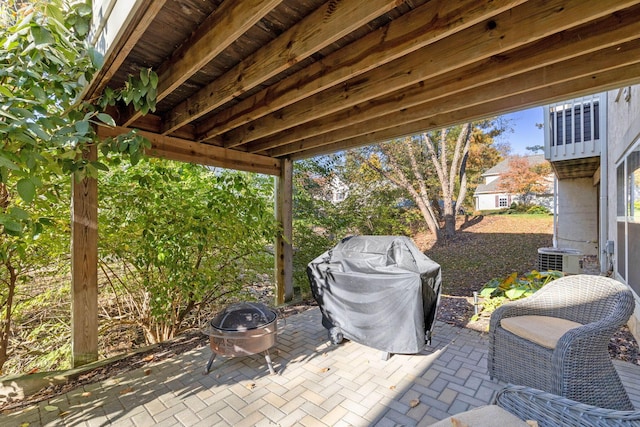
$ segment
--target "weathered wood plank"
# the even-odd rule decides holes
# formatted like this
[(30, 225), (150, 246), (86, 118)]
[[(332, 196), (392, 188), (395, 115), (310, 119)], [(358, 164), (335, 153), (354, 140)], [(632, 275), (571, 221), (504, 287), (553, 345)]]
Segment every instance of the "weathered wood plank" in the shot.
[(96, 74), (86, 89), (83, 97), (88, 98), (92, 98), (101, 93), (109, 81), (116, 73), (138, 41), (142, 36), (155, 17), (165, 4), (167, 0), (146, 0), (142, 1), (136, 1), (122, 31), (122, 35), (116, 39), (106, 53), (103, 66)]
[(166, 115), (163, 133), (167, 134), (231, 100), (237, 95), (258, 85), (333, 42), (395, 7), (397, 0), (368, 0), (367, 7), (362, 7), (361, 0), (343, 0), (339, 2), (330, 1), (309, 15), (272, 42), (243, 61), (231, 70), (206, 86), (191, 97), (178, 105)]
[(632, 5), (638, 1), (627, 1), (605, 0), (595, 3), (572, 0), (535, 1), (531, 0), (493, 18), (487, 22), (480, 23), (362, 75), (352, 81), (347, 81), (342, 86), (329, 89), (237, 128), (225, 134), (226, 144), (240, 145), (294, 127), (372, 99), (468, 65), (472, 63), (524, 45), (558, 32), (604, 16)]
[(276, 218), (281, 226), (281, 233), (277, 236), (275, 248), (276, 288), (276, 305), (280, 305), (293, 299), (293, 268), (292, 227), (293, 166), (293, 162), (288, 159), (283, 159), (281, 173), (276, 182)]
[[(98, 287), (97, 274), (98, 258), (97, 251), (98, 229), (98, 203), (97, 180), (91, 177), (78, 182), (73, 176), (71, 187), (72, 194), (71, 213), (71, 271), (72, 293), (71, 323), (72, 331), (72, 366), (76, 367), (98, 360)], [(84, 154), (85, 159), (97, 160), (97, 146), (90, 146)]]
[[(171, 136), (166, 136), (144, 131), (137, 132), (150, 141), (153, 147), (145, 151), (147, 155), (185, 162), (265, 174), (276, 176), (280, 174), (280, 160), (268, 157), (195, 142)], [(121, 127), (113, 127), (99, 126), (97, 132), (100, 138), (113, 137), (127, 133), (132, 129)]]
[[(547, 86), (582, 78), (591, 75), (596, 71), (603, 71), (640, 62), (640, 40), (635, 40), (625, 44), (612, 47), (520, 74), (501, 80), (500, 89), (491, 83), (465, 90), (440, 99), (433, 99), (425, 91), (424, 103), (394, 111), (389, 110), (384, 114), (375, 116), (346, 127), (269, 151), (272, 156), (282, 155), (302, 149), (308, 149), (325, 145), (393, 127), (423, 120), (426, 118), (461, 109), (465, 109), (494, 100), (532, 91)], [(367, 117), (367, 111), (361, 111), (361, 118)]]
[(392, 21), (386, 26), (375, 31), (314, 63), (297, 73), (267, 88), (222, 112), (207, 122), (200, 124), (196, 130), (199, 140), (208, 140), (229, 130), (296, 102), (391, 61), (454, 33), (520, 4), (526, 0), (503, 1), (499, 2), (487, 0), (465, 0), (454, 2), (447, 0), (432, 0), (416, 9)]
[[(269, 156), (278, 157), (291, 153), (301, 148), (306, 149), (336, 141), (340, 139), (340, 128), (363, 122), (376, 124), (372, 119), (381, 118), (378, 123), (390, 123), (394, 121), (393, 115), (403, 115), (406, 109), (425, 103), (436, 103), (441, 98), (452, 97), (459, 92), (483, 85), (500, 82), (501, 87), (510, 84), (506, 78), (551, 64), (559, 58), (569, 58), (573, 55), (582, 54), (584, 59), (579, 60), (587, 72), (606, 69), (613, 64), (621, 65), (629, 62), (635, 54), (632, 50), (621, 56), (618, 47), (622, 41), (632, 40), (640, 35), (640, 7), (636, 7), (633, 14), (626, 14), (622, 17), (608, 17), (594, 24), (556, 34), (515, 51), (505, 53), (498, 59), (492, 58), (467, 66), (448, 74), (412, 86), (391, 96), (374, 99), (357, 105), (351, 109), (339, 112), (308, 123), (305, 127), (297, 128), (248, 144), (247, 152), (266, 152)], [(576, 75), (577, 69), (570, 70), (568, 75), (559, 67), (551, 67), (543, 70), (548, 81), (566, 78), (570, 75)], [(595, 50), (614, 47), (610, 54), (595, 53)], [(538, 72), (526, 74), (532, 75), (530, 84), (539, 80)], [(463, 102), (472, 100), (465, 96), (457, 96), (455, 100)], [(599, 59), (588, 65), (591, 52)], [(558, 75), (549, 75), (555, 71)]]
[(476, 120), (568, 99), (617, 88), (622, 86), (640, 83), (640, 64), (633, 64), (623, 67), (596, 73), (580, 78), (507, 97), (498, 99), (467, 108), (457, 110), (376, 132), (371, 132), (361, 136), (298, 152), (290, 157), (293, 161), (383, 141), (450, 126), (471, 120)]
[[(238, 1), (223, 2), (219, 8), (214, 11), (188, 41), (175, 51), (169, 59), (158, 68), (159, 76), (157, 96), (158, 101), (163, 99), (180, 85), (186, 81), (201, 68), (218, 55), (257, 22), (279, 4), (283, 0), (244, 0)], [(121, 122), (123, 126), (128, 126), (141, 116), (141, 112), (136, 112), (124, 118)]]

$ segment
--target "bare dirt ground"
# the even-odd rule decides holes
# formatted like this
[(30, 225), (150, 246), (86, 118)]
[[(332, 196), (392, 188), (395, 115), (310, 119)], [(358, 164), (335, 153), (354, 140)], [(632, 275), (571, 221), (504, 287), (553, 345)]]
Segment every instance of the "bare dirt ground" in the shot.
[[(515, 271), (521, 274), (535, 268), (538, 248), (551, 246), (552, 232), (552, 219), (543, 217), (507, 216), (489, 216), (464, 219), (460, 218), (458, 235), (448, 241), (436, 243), (430, 235), (416, 235), (413, 240), (431, 258), (441, 265), (443, 274), (443, 292), (437, 315), (438, 320), (458, 326), (484, 332), (488, 330), (488, 317), (473, 322), (470, 318), (474, 315), (473, 291), (479, 291), (484, 283), (494, 277), (502, 277)], [(132, 369), (140, 368), (151, 362), (173, 357), (194, 348), (207, 344), (208, 338), (199, 331), (191, 331), (170, 342), (164, 343), (150, 350), (133, 355), (85, 373), (63, 385), (52, 386), (24, 400), (14, 402), (0, 406), (0, 410), (8, 410), (45, 400), (83, 385), (100, 381)], [(625, 327), (614, 336), (608, 346), (611, 357), (640, 365), (640, 353), (637, 342)], [(316, 305), (313, 300), (307, 299), (279, 309), (281, 316), (285, 317), (308, 309)], [(268, 302), (272, 302), (272, 293), (263, 289), (256, 289), (256, 294)]]

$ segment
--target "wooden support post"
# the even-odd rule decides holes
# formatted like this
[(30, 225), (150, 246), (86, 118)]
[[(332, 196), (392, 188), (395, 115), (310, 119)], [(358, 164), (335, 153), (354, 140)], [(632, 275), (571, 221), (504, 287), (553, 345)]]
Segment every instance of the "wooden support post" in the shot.
[[(71, 252), (72, 288), (72, 366), (76, 367), (98, 360), (98, 320), (97, 249), (97, 217), (98, 211), (97, 180), (89, 177), (79, 182), (72, 176), (71, 227)], [(91, 146), (83, 154), (84, 159), (97, 160), (97, 146)]]
[(284, 159), (281, 164), (281, 169), (280, 176), (276, 178), (276, 204), (275, 208), (277, 221), (281, 224), (282, 232), (277, 236), (275, 248), (276, 278), (276, 306), (293, 299), (293, 261), (292, 238), (292, 205), (293, 183), (293, 162), (289, 159)]

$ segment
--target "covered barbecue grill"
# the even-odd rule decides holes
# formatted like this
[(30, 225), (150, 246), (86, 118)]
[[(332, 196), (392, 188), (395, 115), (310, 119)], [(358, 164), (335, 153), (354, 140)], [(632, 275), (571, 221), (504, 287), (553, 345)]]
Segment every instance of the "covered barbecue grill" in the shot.
[(387, 353), (399, 353), (410, 354), (420, 352), (431, 337), (441, 286), (441, 267), (422, 253), (409, 238), (397, 236), (356, 236), (344, 239), (332, 249), (324, 253), (309, 263), (307, 269), (313, 295), (320, 307), (323, 326), (328, 329), (331, 340), (339, 344), (343, 337)]
[(242, 302), (228, 306), (206, 325), (203, 332), (209, 336), (212, 354), (207, 364), (205, 372), (209, 372), (216, 355), (231, 357), (251, 355), (259, 353), (263, 353), (271, 374), (275, 374), (268, 350), (276, 344), (277, 328), (277, 312), (263, 304), (255, 302)]

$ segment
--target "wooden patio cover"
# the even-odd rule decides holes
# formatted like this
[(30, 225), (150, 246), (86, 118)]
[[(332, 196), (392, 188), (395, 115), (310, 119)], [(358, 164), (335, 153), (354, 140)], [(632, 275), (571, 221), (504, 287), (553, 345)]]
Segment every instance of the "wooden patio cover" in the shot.
[[(162, 0), (137, 0), (125, 27), (109, 48), (103, 68), (85, 95), (93, 98), (107, 87), (122, 87), (129, 74), (138, 75), (140, 68), (151, 68), (159, 74), (157, 112), (143, 116), (122, 105), (112, 112), (119, 126), (99, 129), (99, 137), (114, 136), (137, 127), (152, 143), (151, 156), (274, 175), (279, 177), (279, 217), (284, 226), (284, 235), (277, 246), (279, 302), (290, 294), (290, 210), (292, 161), (450, 125), (640, 82), (640, 0)], [(90, 336), (96, 325), (86, 323), (93, 309), (86, 305), (87, 295), (96, 286), (91, 265), (96, 236), (86, 225), (93, 214), (91, 181), (74, 190), (74, 271), (74, 350), (80, 364), (94, 345)]]

